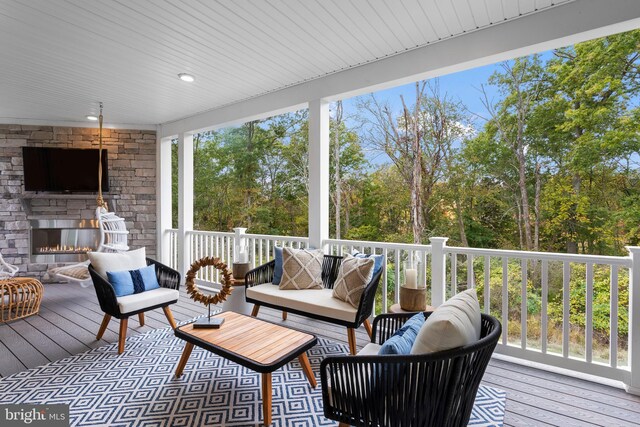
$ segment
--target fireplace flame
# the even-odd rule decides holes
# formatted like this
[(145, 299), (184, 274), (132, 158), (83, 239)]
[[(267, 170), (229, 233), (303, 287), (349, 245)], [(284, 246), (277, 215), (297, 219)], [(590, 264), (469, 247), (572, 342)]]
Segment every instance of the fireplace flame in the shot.
[(45, 246), (37, 248), (37, 253), (53, 253), (51, 254), (60, 253), (85, 253), (96, 249), (91, 247), (85, 246), (63, 245), (59, 244), (55, 246)]

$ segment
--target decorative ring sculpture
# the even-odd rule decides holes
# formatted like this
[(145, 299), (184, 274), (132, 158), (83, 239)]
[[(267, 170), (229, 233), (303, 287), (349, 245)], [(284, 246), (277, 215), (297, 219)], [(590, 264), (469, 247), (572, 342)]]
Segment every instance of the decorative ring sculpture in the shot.
[[(220, 258), (204, 257), (192, 263), (190, 268), (186, 275), (186, 289), (188, 294), (194, 301), (202, 303), (206, 305), (215, 304), (225, 301), (232, 291), (232, 275), (227, 266)], [(218, 293), (211, 295), (202, 293), (195, 282), (196, 275), (202, 266), (212, 266), (221, 271), (223, 276), (221, 289)]]

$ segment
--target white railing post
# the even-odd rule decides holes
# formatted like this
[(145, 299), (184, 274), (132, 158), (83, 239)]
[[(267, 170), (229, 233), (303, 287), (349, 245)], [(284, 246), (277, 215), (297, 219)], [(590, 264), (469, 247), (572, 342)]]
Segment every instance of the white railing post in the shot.
[(430, 237), (431, 249), (431, 305), (436, 307), (444, 303), (446, 294), (446, 259), (444, 251), (448, 238), (442, 237)]
[(625, 382), (626, 391), (633, 394), (640, 395), (640, 247), (635, 247), (627, 246), (632, 262), (630, 270), (629, 285), (629, 315), (628, 352), (629, 367), (630, 371), (628, 381)]
[[(255, 248), (247, 248), (246, 239), (245, 237), (247, 228), (241, 227), (232, 228), (235, 234), (233, 252), (233, 262), (243, 262), (240, 259), (240, 252), (246, 252), (246, 262), (251, 262), (250, 256), (249, 254), (253, 252)], [(229, 262), (229, 260), (226, 261)]]

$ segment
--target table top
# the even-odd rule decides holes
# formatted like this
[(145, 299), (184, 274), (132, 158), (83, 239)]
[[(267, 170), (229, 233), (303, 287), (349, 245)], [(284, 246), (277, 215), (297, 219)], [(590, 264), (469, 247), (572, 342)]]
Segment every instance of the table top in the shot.
[[(398, 303), (391, 305), (389, 308), (389, 312), (392, 313), (411, 313), (410, 311), (406, 311), (401, 308), (399, 303)], [(423, 311), (434, 311), (436, 307), (434, 307), (427, 305), (425, 310)]]
[(192, 324), (183, 325), (175, 329), (175, 335), (178, 337), (258, 372), (265, 373), (274, 371), (312, 347), (317, 343), (317, 339), (314, 335), (234, 312), (228, 311), (211, 316), (226, 319), (219, 329), (194, 329)]

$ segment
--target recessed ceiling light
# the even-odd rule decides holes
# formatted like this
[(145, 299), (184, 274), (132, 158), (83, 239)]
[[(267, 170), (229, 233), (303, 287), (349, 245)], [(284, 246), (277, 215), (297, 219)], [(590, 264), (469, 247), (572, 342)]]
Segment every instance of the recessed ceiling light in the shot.
[(178, 74), (178, 76), (182, 81), (189, 82), (193, 82), (195, 79), (196, 78), (192, 75), (185, 73), (182, 73)]
[(92, 121), (97, 121), (98, 119), (98, 117), (94, 115), (88, 115), (87, 114), (86, 119)]

